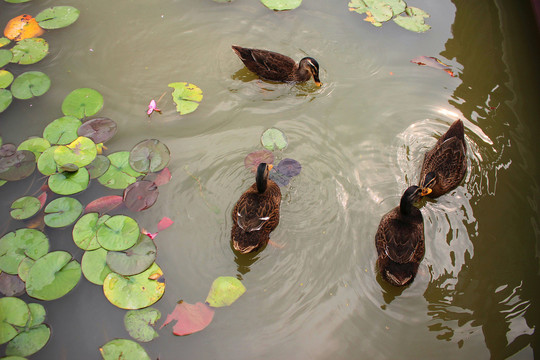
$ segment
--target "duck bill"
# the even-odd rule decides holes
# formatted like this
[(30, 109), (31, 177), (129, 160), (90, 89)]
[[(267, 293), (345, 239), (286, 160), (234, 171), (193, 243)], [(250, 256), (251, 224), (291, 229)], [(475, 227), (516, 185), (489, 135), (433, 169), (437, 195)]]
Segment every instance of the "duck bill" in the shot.
[(272, 164), (268, 164), (267, 167), (268, 167), (268, 171), (272, 170), (273, 166), (274, 167)]
[(422, 188), (421, 192), (421, 196), (425, 196), (429, 195), (432, 191), (432, 189), (427, 187), (423, 187), (425, 188)]
[(322, 85), (322, 84), (318, 76), (318, 74), (313, 74), (313, 78), (315, 83), (317, 87), (321, 87)]

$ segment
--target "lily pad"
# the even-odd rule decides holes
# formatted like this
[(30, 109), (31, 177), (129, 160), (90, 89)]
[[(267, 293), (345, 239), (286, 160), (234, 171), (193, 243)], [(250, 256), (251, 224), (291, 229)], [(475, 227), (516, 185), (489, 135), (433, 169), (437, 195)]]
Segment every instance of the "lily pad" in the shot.
[[(9, 71), (5, 70), (0, 70), (0, 89), (4, 89), (8, 87), (13, 81), (14, 77)], [(1, 64), (0, 66), (1, 68)]]
[(274, 168), (274, 170), (288, 177), (292, 177), (296, 176), (300, 174), (302, 168), (300, 163), (294, 159), (286, 158), (282, 160), (281, 160), (279, 164)]
[(9, 156), (0, 158), (0, 180), (14, 181), (23, 179), (27, 177), (33, 173), (36, 166), (36, 159), (34, 153), (30, 151), (26, 150), (20, 150)]
[(11, 90), (14, 97), (20, 99), (31, 99), (29, 98), (40, 96), (44, 94), (49, 90), (51, 83), (50, 78), (45, 74), (39, 71), (28, 71), (18, 76), (13, 82), (11, 86)]
[(127, 216), (121, 215), (117, 215), (109, 218), (97, 229), (97, 240), (104, 249), (115, 251), (120, 251), (128, 249), (135, 245), (139, 237), (140, 231), (139, 226), (135, 220)]
[(55, 251), (47, 254), (36, 261), (29, 271), (26, 284), (27, 288), (27, 292), (29, 296), (42, 300), (52, 300), (57, 299), (65, 295), (72, 290), (79, 281), (81, 274), (81, 268), (78, 262), (72, 258), (71, 254), (64, 251)]
[(89, 138), (93, 140), (96, 144), (105, 142), (109, 140), (116, 134), (117, 128), (117, 124), (112, 120), (108, 118), (102, 117), (85, 121), (79, 128), (77, 132), (80, 136), (84, 136)]
[(6, 45), (10, 44), (11, 40), (5, 37), (0, 37), (0, 47), (2, 47)]
[(4, 49), (0, 49), (0, 67), (2, 67), (10, 63), (13, 57), (13, 53), (9, 50)]
[(165, 168), (169, 162), (170, 158), (170, 152), (167, 146), (158, 140), (154, 139), (147, 140), (144, 140), (133, 147), (130, 153), (129, 160), (131, 166), (134, 170), (142, 173), (157, 172)]
[[(19, 276), (15, 275), (8, 274), (4, 272), (0, 272), (0, 293), (4, 296), (22, 296), (25, 292), (25, 284)], [(2, 331), (2, 324), (0, 326), (0, 331)], [(0, 323), (1, 324), (1, 319)]]
[(24, 39), (18, 42), (11, 50), (13, 54), (11, 61), (13, 63), (17, 63), (23, 65), (33, 64), (38, 62), (44, 58), (48, 53), (49, 45), (44, 39), (40, 38), (31, 38), (27, 39)]
[(271, 151), (278, 150), (282, 150), (286, 148), (288, 144), (287, 139), (285, 135), (281, 130), (274, 128), (270, 128), (263, 133), (261, 137), (261, 144), (267, 149)]
[(81, 263), (82, 272), (87, 280), (97, 285), (103, 285), (104, 280), (111, 271), (111, 270), (107, 265), (106, 260), (108, 251), (102, 248), (98, 248), (98, 249), (85, 252), (82, 258)]
[(129, 210), (134, 211), (142, 211), (147, 209), (153, 205), (156, 201), (158, 197), (159, 193), (157, 185), (150, 181), (142, 180), (134, 183), (128, 186), (125, 190), (123, 195), (123, 199), (124, 203)]
[(101, 247), (101, 246), (97, 240), (97, 229), (111, 216), (107, 215), (100, 216), (96, 213), (89, 213), (84, 215), (78, 220), (73, 229), (72, 234), (74, 242), (78, 247), (84, 250), (88, 251), (97, 249)]
[(108, 275), (105, 280), (103, 285), (104, 293), (108, 300), (114, 305), (120, 308), (133, 310), (147, 307), (155, 303), (163, 296), (165, 289), (165, 283), (162, 270), (155, 262), (149, 269), (139, 274), (125, 277), (113, 272)]
[(39, 200), (35, 197), (30, 196), (26, 196), (18, 199), (14, 201), (11, 205), (12, 210), (10, 214), (13, 218), (19, 220), (23, 220), (29, 218), (37, 213), (41, 208), (41, 204)]
[(11, 104), (13, 97), (10, 91), (6, 89), (0, 89), (0, 113), (4, 111)]
[(430, 15), (424, 11), (418, 8), (412, 7), (407, 7), (404, 14), (394, 18), (394, 22), (405, 29), (419, 33), (427, 32), (432, 26), (425, 24), (425, 18), (428, 18)]
[(41, 325), (19, 333), (14, 339), (9, 342), (6, 348), (6, 355), (13, 356), (20, 356), (24, 357), (32, 355), (44, 347), (47, 343), (50, 337), (50, 330), (48, 326), (42, 323)]
[(103, 214), (108, 212), (123, 204), (123, 197), (118, 195), (112, 195), (108, 196), (105, 196), (97, 199), (89, 203), (85, 208), (85, 212), (95, 212)]
[(206, 304), (199, 302), (195, 304), (191, 304), (181, 301), (175, 306), (175, 308), (172, 313), (168, 315), (165, 321), (161, 327), (162, 328), (174, 320), (178, 321), (173, 327), (173, 334), (179, 336), (188, 335), (202, 330), (208, 326), (212, 322), (215, 310)]
[(50, 143), (45, 139), (37, 137), (33, 137), (24, 141), (18, 146), (17, 150), (25, 150), (32, 151), (34, 154), (36, 159), (39, 159), (40, 155), (47, 149), (50, 148)]
[(139, 341), (144, 342), (148, 342), (158, 337), (159, 335), (153, 327), (157, 320), (161, 319), (161, 314), (159, 310), (152, 308), (145, 308), (147, 309), (135, 310), (131, 310), (125, 313), (124, 324), (130, 336)]
[(228, 306), (235, 302), (246, 290), (245, 286), (235, 277), (222, 277), (215, 279), (212, 285), (208, 295), (206, 299), (206, 303), (213, 307), (219, 307)]
[(280, 11), (287, 10), (291, 10), (296, 8), (300, 6), (302, 2), (302, 0), (261, 0), (262, 3), (268, 8), (272, 10)]
[(19, 265), (26, 256), (36, 260), (48, 253), (49, 249), (49, 242), (45, 234), (37, 230), (25, 228), (8, 233), (1, 238), (0, 239), (0, 270), (12, 274), (17, 274)]
[(64, 116), (53, 121), (48, 125), (45, 128), (43, 132), (43, 137), (49, 141), (52, 144), (66, 145), (72, 142), (78, 138), (77, 132), (82, 123), (80, 120), (73, 116)]
[(91, 179), (97, 178), (103, 175), (108, 169), (110, 165), (110, 161), (106, 156), (102, 155), (97, 155), (95, 159), (88, 165), (86, 167), (89, 173)]
[(9, 39), (15, 41), (19, 41), (25, 39), (37, 37), (43, 34), (44, 31), (39, 25), (35, 18), (27, 14), (23, 14), (9, 20), (4, 30), (4, 36)]
[(116, 339), (109, 342), (99, 349), (103, 360), (135, 359), (140, 360), (150, 360), (150, 358), (142, 346), (135, 342), (131, 340), (125, 339)]
[(111, 165), (110, 163), (109, 169), (97, 180), (104, 186), (114, 189), (124, 189), (138, 179), (135, 179), (143, 174), (134, 170), (129, 163), (129, 152), (125, 151), (121, 151), (108, 155)]
[(80, 168), (75, 172), (64, 172), (56, 174), (50, 176), (48, 182), (49, 188), (54, 192), (61, 195), (72, 195), (76, 193), (80, 192), (84, 190), (88, 187), (89, 181), (89, 175), (88, 171), (84, 168)]
[(30, 269), (36, 261), (28, 257), (25, 257), (19, 264), (17, 272), (19, 277), (22, 281), (26, 282), (27, 276)]
[(29, 319), (30, 313), (28, 306), (23, 300), (15, 297), (4, 297), (0, 299), (0, 344), (4, 344), (14, 338), (19, 333), (15, 327), (24, 327)]
[(79, 10), (71, 6), (55, 6), (42, 11), (36, 16), (36, 20), (42, 28), (47, 29), (56, 29), (66, 27), (72, 24), (78, 19), (80, 12)]
[(168, 84), (168, 86), (173, 88), (174, 90), (172, 94), (173, 100), (177, 106), (177, 111), (182, 115), (190, 113), (196, 110), (202, 100), (203, 96), (202, 91), (200, 88), (193, 84), (185, 82), (176, 82)]
[(90, 164), (94, 160), (97, 155), (97, 149), (95, 143), (91, 139), (81, 136), (69, 144), (60, 146), (55, 151), (54, 158), (59, 167), (68, 164), (73, 164), (79, 167), (83, 167)]
[(76, 199), (68, 197), (61, 197), (50, 202), (44, 209), (45, 214), (44, 220), (46, 225), (50, 227), (58, 228), (67, 226), (76, 221), (83, 211), (83, 205)]
[(37, 162), (37, 168), (42, 174), (47, 176), (55, 174), (57, 171), (57, 165), (54, 159), (54, 152), (58, 146), (51, 146), (41, 153)]
[(246, 169), (250, 169), (251, 172), (255, 173), (258, 166), (261, 163), (273, 164), (274, 160), (274, 155), (271, 151), (267, 150), (258, 150), (247, 155), (244, 162)]
[(107, 264), (111, 270), (119, 274), (128, 276), (138, 274), (149, 268), (153, 263), (157, 254), (157, 250), (153, 241), (147, 236), (141, 234), (137, 243), (132, 247), (123, 251), (109, 251), (106, 260)]
[(70, 115), (80, 119), (96, 114), (103, 106), (103, 96), (96, 90), (88, 88), (78, 88), (80, 89), (73, 90), (64, 100), (62, 104), (62, 112), (66, 115)]
[(29, 303), (28, 307), (30, 311), (30, 317), (27, 326), (29, 328), (35, 327), (43, 323), (44, 319), (45, 321), (46, 313), (45, 309), (41, 304), (35, 303)]

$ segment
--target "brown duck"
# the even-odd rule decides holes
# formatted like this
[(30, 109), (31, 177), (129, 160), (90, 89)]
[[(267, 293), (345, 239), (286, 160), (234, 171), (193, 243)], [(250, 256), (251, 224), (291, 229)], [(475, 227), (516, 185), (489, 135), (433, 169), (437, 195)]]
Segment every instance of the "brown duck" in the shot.
[(440, 138), (432, 149), (425, 154), (420, 176), (420, 187), (423, 188), (422, 195), (434, 198), (438, 197), (457, 187), (463, 179), (467, 170), (466, 145), (464, 134), (464, 126), (462, 120), (458, 120), (453, 123), (445, 134)]
[(307, 82), (312, 76), (317, 86), (321, 86), (319, 75), (319, 65), (317, 61), (310, 57), (304, 57), (298, 64), (290, 57), (275, 52), (259, 49), (245, 48), (233, 45), (232, 48), (248, 69), (256, 74), (260, 77), (267, 80), (282, 82)]
[(270, 233), (278, 226), (280, 213), (281, 192), (279, 186), (273, 181), (268, 179), (269, 172), (273, 167), (264, 163), (260, 163), (257, 169), (256, 176), (256, 181), (248, 190), (243, 193), (238, 201), (233, 208), (232, 215), (233, 224), (231, 232), (231, 238), (234, 249), (242, 253), (247, 253), (258, 250), (263, 247), (268, 243)]
[(416, 202), (421, 198), (422, 189), (416, 186), (411, 186), (404, 193), (401, 198), (400, 205), (393, 209), (382, 217), (377, 231), (375, 237), (375, 243), (378, 255), (377, 264), (377, 268), (383, 279), (395, 286), (403, 286), (408, 284), (414, 280), (416, 274), (420, 263), (424, 256), (425, 250), (424, 231), (423, 218), (420, 210), (413, 205)]

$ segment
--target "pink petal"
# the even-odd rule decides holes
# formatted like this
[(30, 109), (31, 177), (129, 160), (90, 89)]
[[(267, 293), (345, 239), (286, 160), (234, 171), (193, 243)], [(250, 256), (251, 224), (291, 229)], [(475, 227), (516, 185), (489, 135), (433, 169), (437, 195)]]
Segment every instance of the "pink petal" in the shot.
[(163, 217), (158, 224), (157, 229), (158, 227), (158, 232), (159, 232), (167, 228), (173, 224), (174, 224), (174, 221), (167, 217)]

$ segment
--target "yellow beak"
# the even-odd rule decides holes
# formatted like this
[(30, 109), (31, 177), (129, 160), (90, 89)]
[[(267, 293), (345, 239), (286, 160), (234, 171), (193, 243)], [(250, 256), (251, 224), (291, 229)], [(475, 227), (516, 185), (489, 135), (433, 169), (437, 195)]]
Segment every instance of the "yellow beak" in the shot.
[(422, 187), (421, 196), (425, 196), (431, 193), (432, 191), (432, 189), (427, 187), (423, 188)]

